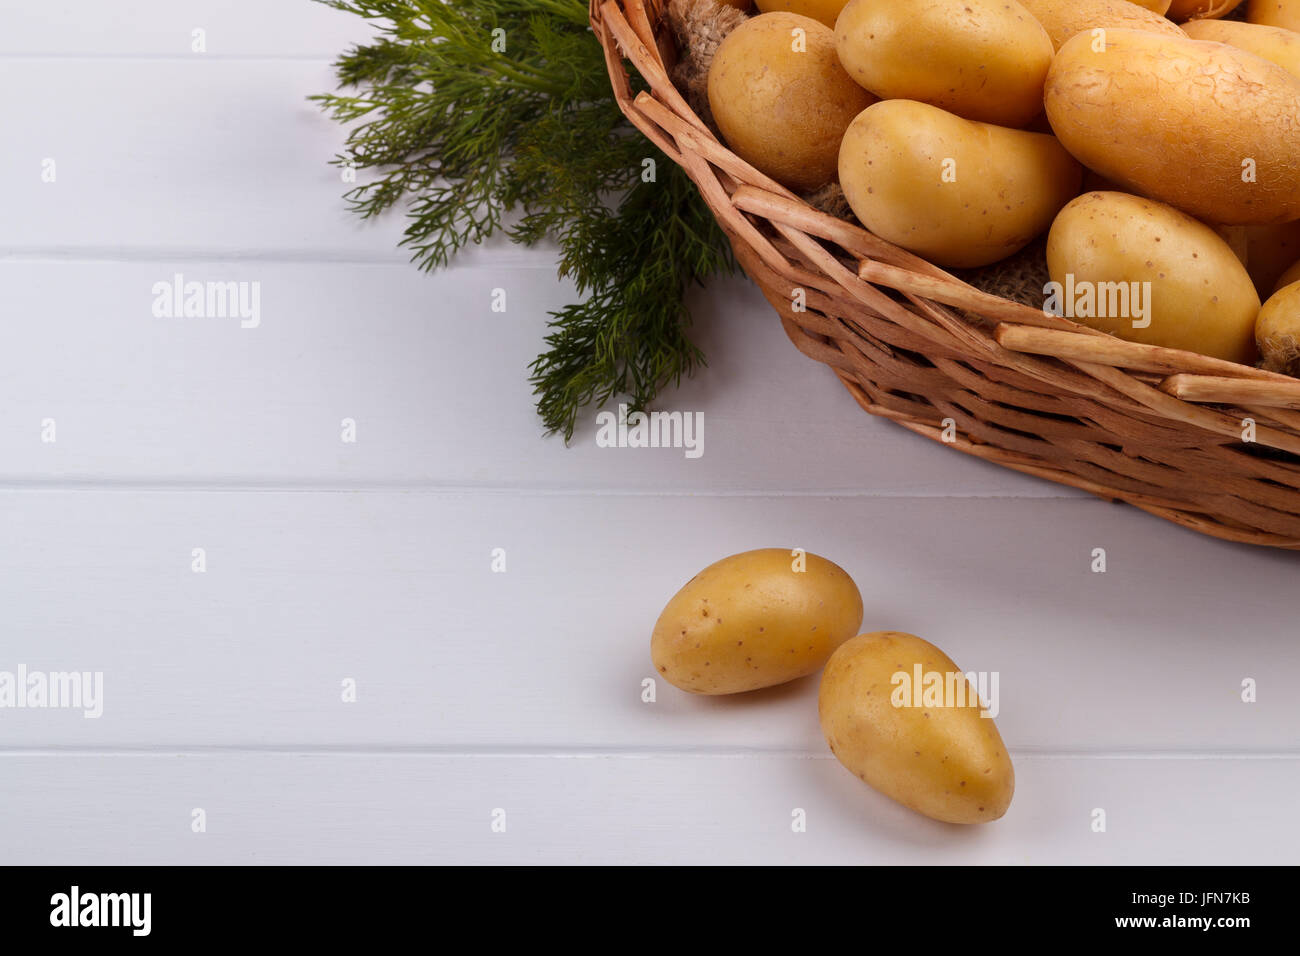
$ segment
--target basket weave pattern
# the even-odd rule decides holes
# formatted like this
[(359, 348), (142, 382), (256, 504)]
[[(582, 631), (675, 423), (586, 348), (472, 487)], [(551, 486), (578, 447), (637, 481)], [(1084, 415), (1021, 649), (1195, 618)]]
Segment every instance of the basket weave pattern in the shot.
[[(986, 460), (1129, 504), (1194, 530), (1234, 541), (1300, 550), (1300, 380), (1196, 354), (1128, 342), (983, 291), (858, 227), (819, 212), (730, 152), (695, 114), (668, 76), (676, 54), (660, 0), (591, 0), (591, 24), (602, 45), (615, 97), (630, 121), (689, 174), (726, 233), (739, 263), (780, 315), (785, 331), (800, 351), (832, 368), (864, 410)], [(626, 68), (628, 61), (651, 89), (634, 95)], [(1253, 424), (1254, 442), (1243, 442), (1248, 418)], [(802, 288), (805, 308), (795, 308)]]

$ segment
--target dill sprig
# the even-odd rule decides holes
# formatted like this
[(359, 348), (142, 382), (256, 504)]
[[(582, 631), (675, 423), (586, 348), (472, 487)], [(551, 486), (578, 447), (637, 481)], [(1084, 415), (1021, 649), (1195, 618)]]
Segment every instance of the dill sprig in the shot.
[(724, 235), (687, 176), (627, 122), (611, 96), (601, 47), (589, 29), (586, 3), (576, 0), (319, 0), (375, 22), (378, 36), (345, 52), (334, 65), (342, 92), (314, 97), (336, 119), (349, 125), (346, 152), (333, 161), (372, 171), (372, 178), (345, 194), (354, 211), (367, 219), (400, 204), (408, 217), (402, 241), (423, 270), (445, 266), (464, 247), (500, 232), (528, 246), (549, 238), (560, 245), (559, 274), (572, 280), (583, 300), (552, 313), (544, 352), (529, 366), (538, 411), (548, 433), (559, 431), (570, 440), (581, 408), (625, 395), (631, 408), (646, 409), (660, 390), (705, 361), (686, 334), (691, 318), (682, 298), (688, 286), (735, 267)]

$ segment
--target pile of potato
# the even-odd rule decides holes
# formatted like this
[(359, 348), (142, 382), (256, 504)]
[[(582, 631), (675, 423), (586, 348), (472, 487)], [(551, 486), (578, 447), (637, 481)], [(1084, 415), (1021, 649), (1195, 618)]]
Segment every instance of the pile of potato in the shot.
[(1241, 0), (788, 0), (757, 0), (761, 12), (734, 29), (719, 46), (708, 71), (708, 100), (718, 129), (735, 153), (788, 188), (807, 194), (838, 181), (855, 216), (873, 233), (944, 267), (983, 267), (1013, 254), (1046, 232), (1051, 289), (1044, 288), (1044, 308), (1132, 341), (1181, 349), (1300, 375), (1300, 0), (1249, 0), (1245, 21), (1221, 21)]
[[(938, 648), (914, 635), (889, 631), (857, 634), (863, 619), (863, 598), (850, 576), (830, 560), (803, 551), (772, 548), (739, 553), (709, 566), (689, 581), (664, 608), (651, 635), (651, 654), (656, 671), (673, 685), (690, 693), (716, 695), (743, 693), (781, 684), (813, 673), (825, 665), (818, 698), (819, 719), (831, 751), (841, 763), (867, 784), (921, 814), (949, 823), (985, 823), (1003, 817), (1014, 794), (1014, 769), (998, 730), (962, 671)], [(910, 697), (902, 690), (920, 686), (919, 676), (959, 692)]]

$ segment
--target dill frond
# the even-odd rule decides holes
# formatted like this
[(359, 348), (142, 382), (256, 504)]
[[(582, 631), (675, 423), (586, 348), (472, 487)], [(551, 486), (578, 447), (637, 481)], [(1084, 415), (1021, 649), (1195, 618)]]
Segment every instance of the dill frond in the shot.
[(319, 0), (376, 23), (377, 38), (347, 51), (334, 64), (341, 92), (312, 97), (349, 129), (345, 153), (333, 161), (371, 171), (373, 178), (345, 194), (354, 211), (367, 219), (399, 205), (407, 217), (402, 243), (423, 270), (445, 267), (460, 250), (500, 231), (527, 246), (549, 238), (560, 245), (559, 273), (573, 280), (583, 300), (551, 314), (545, 352), (530, 365), (538, 412), (546, 429), (571, 440), (580, 410), (625, 395), (631, 408), (646, 409), (662, 388), (703, 364), (703, 357), (686, 335), (691, 316), (682, 301), (686, 286), (735, 268), (726, 239), (688, 177), (628, 123), (612, 98), (601, 48), (589, 29), (586, 3), (575, 0)]

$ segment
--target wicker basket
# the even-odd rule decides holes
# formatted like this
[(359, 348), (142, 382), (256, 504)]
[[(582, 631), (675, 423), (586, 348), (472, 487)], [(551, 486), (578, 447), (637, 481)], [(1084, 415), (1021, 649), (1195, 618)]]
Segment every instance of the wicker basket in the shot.
[[(710, 132), (669, 78), (675, 42), (662, 17), (663, 0), (591, 0), (591, 25), (603, 46), (615, 96), (628, 119), (689, 174), (728, 236), (737, 259), (781, 317), (786, 332), (801, 352), (832, 367), (863, 409), (972, 455), (1134, 506), (1200, 532), (1239, 542), (1300, 550), (1300, 411), (1300, 380), (1192, 353), (1131, 343), (985, 292), (847, 222), (819, 212), (733, 154)], [(639, 72), (652, 92), (633, 95), (624, 59)], [(805, 290), (806, 311), (793, 309), (796, 288)], [(1254, 442), (1243, 441), (1253, 421)]]

